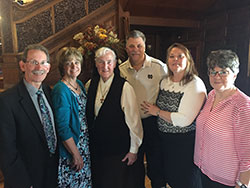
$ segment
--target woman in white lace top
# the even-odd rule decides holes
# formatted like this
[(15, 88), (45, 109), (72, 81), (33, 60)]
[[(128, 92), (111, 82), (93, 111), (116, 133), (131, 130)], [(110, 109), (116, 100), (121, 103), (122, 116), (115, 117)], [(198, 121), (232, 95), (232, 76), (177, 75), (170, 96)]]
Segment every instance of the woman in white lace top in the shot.
[(148, 113), (153, 115), (158, 116), (157, 125), (160, 132), (160, 135), (162, 147), (162, 151), (164, 158), (164, 171), (166, 180), (171, 187), (178, 188), (188, 187), (189, 188), (199, 188), (199, 180), (198, 171), (193, 162), (193, 158), (195, 134), (195, 120), (206, 98), (206, 89), (202, 80), (197, 76), (198, 74), (195, 68), (193, 59), (188, 49), (180, 43), (175, 43), (169, 47), (167, 51), (167, 64), (169, 72), (166, 78), (161, 81), (159, 94), (155, 105), (147, 102), (146, 101), (141, 105), (146, 114)]

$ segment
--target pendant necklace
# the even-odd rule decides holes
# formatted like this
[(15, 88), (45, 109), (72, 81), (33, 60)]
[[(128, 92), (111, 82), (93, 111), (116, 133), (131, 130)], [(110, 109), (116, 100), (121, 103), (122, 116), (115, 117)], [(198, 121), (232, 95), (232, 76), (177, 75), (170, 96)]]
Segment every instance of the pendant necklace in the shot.
[(109, 90), (110, 89), (106, 89), (103, 93), (102, 87), (100, 82), (100, 89), (101, 97), (100, 102), (103, 103), (105, 99), (104, 99)]
[(78, 89), (78, 85), (77, 83), (77, 87), (75, 87), (69, 82), (63, 78), (61, 79), (65, 81), (71, 86), (71, 87), (77, 91)]

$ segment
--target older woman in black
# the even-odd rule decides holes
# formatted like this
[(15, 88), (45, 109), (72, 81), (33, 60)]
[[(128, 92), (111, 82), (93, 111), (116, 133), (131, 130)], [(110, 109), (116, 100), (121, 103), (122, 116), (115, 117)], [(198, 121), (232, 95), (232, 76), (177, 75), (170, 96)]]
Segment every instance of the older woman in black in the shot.
[(90, 136), (90, 145), (92, 161), (92, 178), (94, 188), (138, 188), (136, 180), (136, 176), (133, 172), (136, 165), (134, 164), (137, 158), (137, 152), (142, 140), (142, 135), (143, 135), (140, 117), (133, 88), (123, 79), (119, 76), (119, 72), (114, 71), (116, 67), (116, 56), (113, 50), (106, 47), (102, 47), (95, 52), (95, 68), (93, 77), (88, 90), (87, 113), (87, 118)]

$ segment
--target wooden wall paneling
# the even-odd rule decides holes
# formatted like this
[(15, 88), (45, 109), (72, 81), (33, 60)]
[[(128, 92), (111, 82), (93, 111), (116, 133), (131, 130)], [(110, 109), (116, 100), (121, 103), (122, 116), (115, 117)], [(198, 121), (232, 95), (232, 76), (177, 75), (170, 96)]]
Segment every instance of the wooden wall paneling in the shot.
[[(8, 88), (17, 83), (20, 78), (17, 55), (20, 55), (26, 45), (33, 43), (38, 43), (42, 44), (49, 49), (50, 55), (51, 53), (52, 67), (51, 72), (46, 80), (50, 84), (54, 84), (58, 77), (57, 71), (56, 70), (54, 57), (57, 51), (64, 46), (74, 45), (73, 36), (77, 33), (84, 30), (89, 25), (100, 24), (108, 25), (113, 29), (118, 30), (119, 26), (117, 20), (118, 9), (117, 8), (117, 0), (90, 0), (85, 3), (85, 1), (79, 0), (43, 0), (26, 7), (27, 6), (21, 7), (12, 3), (4, 1), (5, 9), (4, 20), (7, 20), (3, 34), (5, 39), (2, 43), (6, 46), (3, 56), (3, 69), (5, 88)], [(15, 76), (9, 76), (9, 72), (15, 74)], [(92, 11), (87, 12), (86, 7)], [(93, 8), (99, 8), (96, 10)]]
[(227, 24), (229, 25), (233, 25), (248, 24), (249, 22), (249, 7), (244, 7), (236, 9), (228, 10), (228, 15)]
[(198, 20), (181, 19), (167, 18), (157, 18), (153, 17), (135, 16), (131, 16), (130, 19), (130, 23), (134, 25), (155, 26), (175, 27), (179, 27), (194, 28), (199, 28), (200, 26), (200, 21)]
[(17, 56), (16, 54), (3, 54), (2, 57), (3, 57), (3, 61), (2, 68), (4, 80), (4, 88), (9, 88), (16, 84), (20, 79), (22, 74), (19, 68), (19, 64), (18, 63), (20, 59), (20, 55)]
[(236, 52), (239, 57), (240, 61), (240, 71), (237, 77), (236, 82), (236, 86), (240, 88), (241, 90), (249, 95), (250, 95), (250, 90), (249, 86), (250, 82), (249, 71), (250, 67), (249, 58), (249, 45), (250, 31), (249, 27), (250, 21), (250, 6), (245, 6), (247, 7), (236, 8), (238, 9), (233, 9), (228, 11), (227, 38), (227, 45), (232, 46), (233, 50)]
[[(59, 50), (60, 49), (56, 50), (51, 53), (50, 52), (50, 57), (51, 67), (50, 71), (47, 76), (44, 82), (49, 85), (52, 86), (56, 84), (57, 82), (61, 77), (59, 73), (58, 66), (58, 62), (56, 60), (56, 55)], [(65, 46), (70, 46), (66, 44)]]
[(156, 57), (158, 57), (156, 53), (157, 50), (155, 49), (157, 49), (156, 44), (157, 46), (156, 41), (156, 34), (151, 33), (149, 34), (145, 34), (146, 36), (146, 53), (151, 56)]
[(220, 48), (220, 46), (224, 46), (225, 40), (224, 41), (225, 35), (225, 24), (227, 19), (227, 15), (223, 12), (221, 13), (214, 13), (207, 16), (204, 20), (202, 25), (203, 27), (204, 46), (202, 56), (202, 62), (200, 65), (200, 76), (204, 82), (208, 91), (212, 90), (211, 89), (207, 73), (207, 70), (206, 59), (209, 53), (216, 48)]
[(228, 46), (228, 48), (237, 53), (238, 56), (240, 61), (240, 71), (238, 75), (235, 83), (237, 87), (241, 89), (244, 92), (250, 94), (249, 91), (249, 83), (250, 79), (248, 76), (248, 65), (249, 47), (249, 43), (247, 40), (243, 39), (239, 39), (236, 43), (236, 41), (231, 41), (225, 46)]
[(214, 14), (210, 15), (205, 19), (204, 23), (205, 37), (205, 41), (210, 42), (210, 41), (225, 40), (226, 30), (227, 14), (225, 12), (218, 14)]
[(199, 28), (197, 29), (192, 29), (187, 31), (188, 38), (186, 39), (189, 41), (202, 41), (204, 40), (203, 36), (204, 38), (203, 33), (203, 31)]
[[(53, 6), (55, 14), (55, 32), (61, 31), (62, 30), (73, 23), (79, 20), (85, 16), (87, 15), (85, 8), (85, 4), (84, 1), (74, 0), (65, 0), (58, 3)], [(66, 7), (68, 8), (65, 8)]]
[(161, 45), (162, 40), (162, 36), (160, 35), (156, 35), (155, 37), (155, 41), (156, 45), (155, 50), (156, 57), (157, 57), (163, 61), (164, 62), (166, 62), (165, 53), (162, 53), (164, 54), (161, 53), (165, 51), (162, 44)]
[(12, 2), (10, 1), (1, 1), (1, 7), (0, 5), (1, 13), (1, 17), (2, 35), (1, 40), (2, 38), (2, 50), (3, 54), (6, 53), (13, 53), (13, 42), (12, 35), (11, 18), (11, 8)]
[(126, 2), (121, 0), (118, 0), (118, 19), (117, 17), (118, 24), (117, 24), (119, 27), (118, 35), (120, 39), (126, 39), (126, 37), (130, 30), (130, 21), (129, 16), (130, 18), (130, 13), (128, 11), (124, 11), (123, 9), (123, 5), (124, 7)]
[(248, 41), (248, 66), (247, 71), (248, 69), (248, 75), (247, 73), (249, 79), (250, 77), (250, 38)]
[(188, 41), (188, 33), (186, 29), (180, 29), (179, 31), (177, 30), (175, 34), (174, 32), (173, 39), (173, 40), (177, 42), (182, 43), (186, 41)]
[(195, 65), (196, 68), (198, 72), (200, 72), (201, 64), (201, 58), (202, 46), (202, 42), (200, 41), (192, 41), (191, 40), (187, 41), (183, 42), (183, 43), (189, 50), (193, 58)]
[(246, 40), (248, 38), (249, 34), (249, 28), (247, 27), (247, 23), (246, 25), (242, 24), (238, 24), (240, 25), (228, 25), (226, 29), (227, 29), (226, 39), (227, 41), (236, 42), (239, 40), (243, 39)]
[(240, 88), (244, 92), (249, 95), (250, 95), (249, 83), (250, 81), (248, 74), (248, 71), (250, 71), (249, 52), (250, 54), (249, 47), (249, 36), (250, 10), (249, 6), (244, 8), (244, 6), (239, 8), (238, 7), (229, 9), (223, 11), (219, 11), (219, 13), (212, 15), (207, 16), (204, 22), (204, 29), (205, 43), (203, 55), (204, 59), (204, 63), (202, 65), (202, 70), (204, 71), (202, 75), (204, 81), (209, 91), (211, 88), (209, 84), (208, 78), (205, 74), (206, 66), (205, 61), (207, 56), (211, 50), (226, 49), (230, 49), (236, 52), (240, 59), (240, 72), (236, 81), (236, 86)]
[(42, 12), (22, 22), (16, 23), (16, 28), (17, 46), (18, 52), (22, 52), (26, 46), (30, 44), (39, 43), (44, 40), (53, 35), (52, 25), (51, 20), (51, 8), (47, 10)]
[(88, 0), (88, 9), (89, 13), (93, 12), (94, 11), (106, 4), (112, 1), (113, 0)]
[(214, 41), (218, 41), (218, 40), (224, 43), (225, 42), (226, 32), (227, 31), (225, 26), (221, 25), (223, 26), (218, 25), (217, 27), (206, 29), (205, 37), (205, 41), (207, 42)]
[(227, 22), (227, 15), (225, 11), (224, 11), (217, 13), (213, 13), (207, 16), (204, 21), (204, 27), (205, 29), (209, 28), (213, 28), (223, 25), (225, 26)]
[(38, 12), (46, 10), (58, 3), (64, 0), (37, 0), (32, 3), (25, 5), (20, 5), (17, 3), (12, 1), (13, 3), (12, 2), (13, 17), (13, 21), (16, 21), (24, 19), (28, 17), (30, 17), (34, 16), (34, 13), (38, 13)]
[(245, 8), (241, 8), (234, 10), (229, 10), (228, 12), (227, 31), (227, 41), (236, 42), (241, 39), (245, 39), (248, 38), (249, 34), (249, 28), (248, 24), (250, 23), (250, 19), (249, 12), (250, 12), (248, 7), (243, 7)]

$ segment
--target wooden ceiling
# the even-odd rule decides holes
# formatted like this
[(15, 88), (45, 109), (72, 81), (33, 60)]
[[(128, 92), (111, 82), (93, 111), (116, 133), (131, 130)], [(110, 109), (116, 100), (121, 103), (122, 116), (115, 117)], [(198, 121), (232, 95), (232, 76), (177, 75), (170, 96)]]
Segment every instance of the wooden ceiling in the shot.
[(119, 0), (122, 6), (124, 11), (129, 11), (132, 24), (139, 24), (142, 22), (143, 25), (157, 25), (157, 23), (162, 22), (162, 24), (166, 25), (175, 23), (181, 25), (185, 22), (190, 24), (194, 26), (198, 24), (199, 22), (210, 8), (214, 6), (218, 0)]
[(201, 15), (211, 7), (214, 5), (217, 0), (123, 0), (123, 5), (125, 10), (129, 10), (132, 17), (133, 16), (142, 16), (170, 18), (185, 18), (199, 19), (196, 15)]

